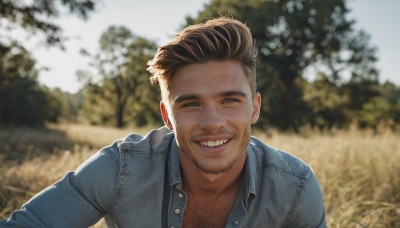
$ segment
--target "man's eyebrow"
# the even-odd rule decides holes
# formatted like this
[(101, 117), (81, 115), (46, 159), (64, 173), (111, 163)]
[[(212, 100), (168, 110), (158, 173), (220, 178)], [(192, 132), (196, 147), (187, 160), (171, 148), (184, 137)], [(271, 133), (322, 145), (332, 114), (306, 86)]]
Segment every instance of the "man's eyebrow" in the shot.
[(199, 98), (197, 95), (193, 94), (185, 94), (180, 96), (179, 96), (174, 99), (174, 103), (177, 103), (182, 102), (188, 100), (195, 100)]
[[(242, 91), (238, 90), (232, 90), (228, 91), (225, 91), (218, 94), (217, 95), (217, 96), (222, 97), (239, 96), (245, 98), (247, 98), (247, 94)], [(198, 95), (194, 94), (184, 94), (180, 96), (179, 96), (174, 99), (174, 103), (177, 103), (189, 100), (196, 100), (200, 98)]]
[(226, 91), (219, 94), (219, 96), (223, 97), (236, 96), (240, 96), (244, 98), (248, 97), (247, 96), (246, 93), (242, 92), (244, 91), (236, 90), (232, 90), (230, 91)]

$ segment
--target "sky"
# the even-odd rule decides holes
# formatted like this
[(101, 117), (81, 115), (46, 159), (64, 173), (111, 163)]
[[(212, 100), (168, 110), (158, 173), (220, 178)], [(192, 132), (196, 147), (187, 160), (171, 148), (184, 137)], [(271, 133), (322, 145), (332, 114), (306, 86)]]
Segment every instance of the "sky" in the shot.
[[(102, 33), (111, 25), (125, 26), (135, 34), (154, 41), (159, 45), (164, 43), (182, 27), (186, 16), (195, 16), (208, 0), (102, 0), (97, 11), (92, 14), (86, 22), (73, 16), (64, 16), (56, 21), (64, 29), (64, 35), (71, 38), (65, 43), (66, 51), (62, 51), (54, 47), (48, 48), (33, 44), (27, 47), (37, 60), (39, 66), (49, 68), (47, 72), (42, 72), (39, 78), (40, 83), (51, 88), (59, 88), (64, 91), (73, 93), (82, 88), (82, 84), (77, 80), (76, 71), (88, 69), (88, 59), (79, 54), (80, 49), (84, 48), (94, 54), (98, 48), (98, 41)], [(378, 61), (376, 65), (380, 73), (381, 82), (388, 80), (400, 86), (400, 73), (397, 69), (397, 61), (400, 50), (400, 27), (394, 22), (400, 22), (400, 15), (397, 11), (400, 7), (400, 0), (387, 0), (383, 1), (371, 0), (349, 0), (349, 5), (352, 10), (349, 17), (356, 20), (356, 28), (366, 30), (371, 36), (371, 44), (377, 47)]]

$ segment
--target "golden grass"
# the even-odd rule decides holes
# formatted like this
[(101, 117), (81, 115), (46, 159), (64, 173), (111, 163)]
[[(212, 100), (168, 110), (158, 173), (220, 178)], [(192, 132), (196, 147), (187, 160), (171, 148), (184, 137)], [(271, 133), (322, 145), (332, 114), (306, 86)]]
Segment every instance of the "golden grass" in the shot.
[(64, 124), (60, 125), (53, 125), (49, 128), (64, 132), (69, 139), (75, 143), (82, 144), (90, 145), (96, 148), (100, 148), (106, 145), (110, 144), (115, 140), (124, 137), (130, 133), (134, 133), (144, 135), (149, 131), (149, 128), (137, 129), (132, 129), (128, 128), (122, 129), (98, 126), (91, 126), (75, 124)]
[(319, 180), (323, 191), (328, 227), (400, 227), (400, 135), (391, 133), (374, 134), (369, 132), (350, 131), (348, 132), (339, 132), (328, 134), (315, 134), (305, 137), (293, 135), (275, 135), (263, 141), (273, 146), (291, 152), (311, 165)]
[[(319, 180), (323, 191), (327, 222), (329, 227), (400, 227), (400, 135), (388, 132), (380, 134), (352, 130), (347, 132), (315, 133), (310, 133), (305, 136), (275, 133), (265, 136), (259, 133), (258, 137), (271, 146), (290, 152), (299, 157), (311, 165)], [(12, 211), (17, 209), (34, 194), (63, 176), (66, 171), (74, 169), (87, 158), (100, 148), (111, 143), (116, 139), (123, 137), (133, 130), (129, 129), (122, 130), (100, 127), (91, 127), (79, 125), (54, 125), (48, 130), (26, 129), (16, 129), (0, 130), (0, 152), (3, 156), (0, 160), (0, 218), (7, 218)], [(17, 151), (22, 158), (15, 160)], [(148, 131), (145, 129), (137, 131), (142, 134)], [(13, 148), (14, 153), (10, 153), (6, 148)]]

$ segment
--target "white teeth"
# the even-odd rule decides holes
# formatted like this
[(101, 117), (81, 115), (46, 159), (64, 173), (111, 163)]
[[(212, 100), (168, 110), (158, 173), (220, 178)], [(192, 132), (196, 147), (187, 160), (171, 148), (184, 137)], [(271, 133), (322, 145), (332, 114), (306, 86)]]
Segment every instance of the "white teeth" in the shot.
[(201, 145), (209, 147), (215, 147), (220, 146), (226, 143), (229, 140), (217, 140), (215, 141), (208, 141), (200, 142)]

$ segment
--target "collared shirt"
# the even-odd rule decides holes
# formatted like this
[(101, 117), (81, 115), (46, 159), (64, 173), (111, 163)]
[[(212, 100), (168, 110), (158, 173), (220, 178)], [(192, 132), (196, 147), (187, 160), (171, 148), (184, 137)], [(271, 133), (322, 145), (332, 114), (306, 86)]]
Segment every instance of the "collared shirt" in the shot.
[[(53, 227), (57, 228), (68, 227), (87, 227), (94, 224), (104, 216), (108, 226), (125, 228), (136, 227), (181, 227), (187, 201), (187, 196), (182, 187), (182, 179), (177, 145), (174, 134), (164, 127), (150, 132), (144, 137), (133, 134), (102, 149), (80, 166), (76, 171), (67, 173), (60, 181), (40, 192), (25, 204), (7, 220), (0, 221), (0, 227)], [(270, 147), (252, 136), (246, 152), (246, 159), (241, 188), (232, 208), (225, 227), (230, 228), (241, 227), (245, 228), (260, 227), (326, 227), (321, 191), (317, 180), (310, 167), (299, 159), (289, 154)]]

